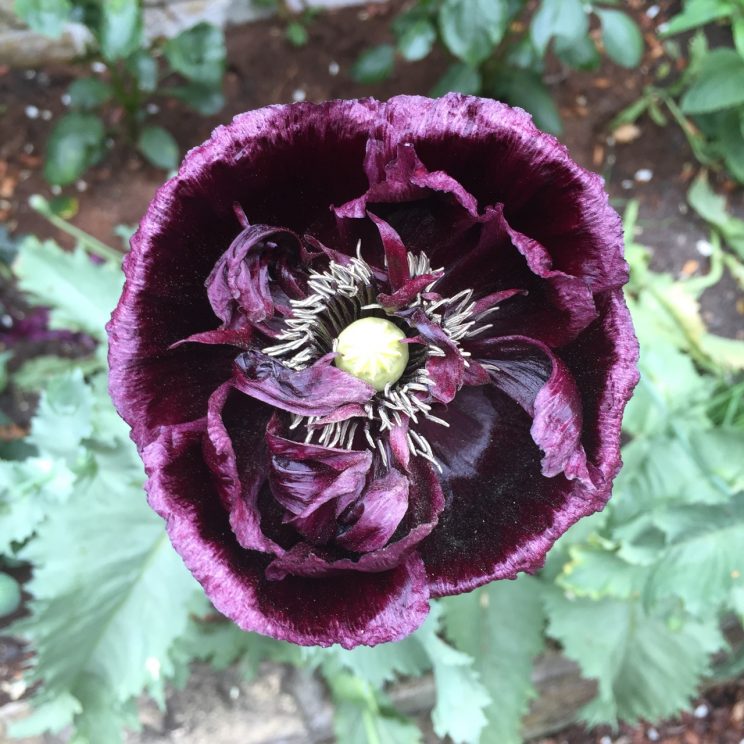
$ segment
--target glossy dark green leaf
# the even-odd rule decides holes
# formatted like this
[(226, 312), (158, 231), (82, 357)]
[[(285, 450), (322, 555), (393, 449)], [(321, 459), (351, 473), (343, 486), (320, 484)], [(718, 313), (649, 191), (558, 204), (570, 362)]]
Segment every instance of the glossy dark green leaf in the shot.
[(89, 167), (98, 161), (102, 155), (105, 135), (103, 124), (96, 115), (81, 113), (70, 113), (58, 120), (53, 129), (47, 144), (47, 151), (44, 166), (44, 174), (47, 181), (53, 184), (65, 185), (74, 181)]
[(370, 84), (380, 82), (388, 78), (392, 73), (394, 68), (395, 54), (394, 48), (388, 44), (383, 44), (363, 52), (356, 61), (350, 71), (350, 75), (356, 82)]
[(138, 86), (141, 91), (148, 92), (156, 91), (158, 79), (158, 65), (156, 59), (144, 50), (139, 50), (130, 56), (126, 61), (126, 69), (135, 77)]
[(556, 39), (555, 48), (555, 52), (560, 59), (574, 69), (589, 70), (597, 69), (601, 61), (599, 52), (594, 42), (588, 35), (582, 38), (574, 41), (568, 41), (561, 37)]
[(473, 67), (477, 66), (489, 57), (495, 47), (502, 40), (509, 19), (507, 3), (503, 0), (444, 0), (439, 13), (440, 29), (444, 43), (454, 56)]
[(148, 161), (155, 166), (169, 171), (177, 168), (180, 158), (180, 149), (172, 135), (163, 127), (151, 125), (144, 128), (137, 141), (137, 148)]
[(493, 84), (492, 95), (497, 98), (505, 100), (512, 105), (523, 108), (532, 114), (535, 123), (539, 128), (554, 134), (559, 134), (562, 130), (562, 124), (558, 110), (548, 90), (539, 74), (526, 70), (513, 69), (505, 71)]
[(668, 36), (701, 27), (731, 14), (734, 8), (734, 4), (725, 0), (688, 0), (684, 4), (684, 10), (672, 18), (663, 30), (663, 35)]
[(142, 29), (142, 17), (140, 3), (136, 0), (106, 0), (101, 6), (102, 11), (100, 21), (99, 38), (102, 52), (105, 59), (113, 61), (126, 57), (137, 49), (141, 43)]
[(448, 92), (458, 92), (466, 94), (477, 94), (481, 92), (482, 79), (479, 71), (463, 63), (456, 63), (450, 67), (435, 85), (430, 92), (431, 97), (437, 97), (445, 94)]
[(112, 92), (111, 86), (103, 81), (96, 78), (84, 78), (75, 81), (71, 84), (68, 90), (68, 94), (70, 98), (70, 107), (82, 110), (92, 110), (101, 106), (111, 98)]
[(542, 0), (540, 5), (532, 20), (530, 27), (530, 35), (535, 46), (540, 55), (544, 54), (551, 39), (555, 37), (561, 38), (567, 43), (584, 38), (588, 32), (588, 19), (581, 0)]
[(682, 97), (681, 104), (683, 112), (691, 114), (698, 114), (721, 110), (744, 103), (744, 60), (733, 49), (717, 49), (708, 53), (700, 64), (697, 79)]
[(296, 21), (292, 21), (286, 26), (285, 35), (288, 41), (294, 46), (298, 47), (306, 45), (309, 37), (307, 29), (303, 24)]
[(733, 109), (725, 112), (719, 126), (719, 140), (722, 153), (728, 170), (737, 181), (744, 183), (744, 138), (742, 132), (740, 111)]
[(417, 61), (423, 59), (430, 53), (436, 38), (436, 30), (430, 21), (426, 19), (421, 19), (408, 27), (398, 40), (398, 50), (403, 57), (409, 61)]
[(14, 10), (18, 17), (33, 30), (50, 37), (57, 37), (61, 34), (64, 24), (69, 20), (72, 8), (70, 0), (15, 0)]
[(602, 40), (605, 50), (610, 58), (619, 65), (628, 68), (636, 67), (642, 59), (644, 48), (643, 36), (637, 24), (624, 12), (615, 10), (597, 9), (596, 12), (600, 19), (602, 30)]
[(200, 23), (166, 42), (165, 49), (166, 58), (173, 69), (191, 81), (207, 85), (219, 86), (224, 73), (226, 58), (226, 51), (223, 32), (209, 23)]
[(221, 91), (213, 87), (196, 83), (191, 83), (186, 85), (163, 89), (161, 93), (181, 100), (191, 108), (204, 116), (210, 116), (219, 112), (225, 106), (225, 100)]
[(21, 593), (19, 584), (14, 578), (5, 573), (0, 573), (0, 618), (11, 614), (19, 607), (21, 600)]

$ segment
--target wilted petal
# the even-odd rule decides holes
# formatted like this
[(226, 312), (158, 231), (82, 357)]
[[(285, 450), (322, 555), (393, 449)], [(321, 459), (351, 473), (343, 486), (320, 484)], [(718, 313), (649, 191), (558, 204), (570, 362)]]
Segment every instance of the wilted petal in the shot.
[(256, 350), (250, 350), (240, 355), (236, 360), (235, 387), (245, 393), (268, 404), (289, 412), (305, 416), (329, 416), (342, 407), (351, 415), (363, 415), (363, 404), (370, 400), (376, 391), (370, 385), (333, 366), (333, 355), (327, 355), (308, 367), (298, 371), (288, 367), (270, 356)]
[(336, 543), (353, 552), (370, 552), (383, 547), (391, 538), (404, 516), (408, 508), (408, 479), (398, 471), (392, 470), (383, 476), (375, 479), (366, 490), (362, 499), (356, 505), (352, 505), (348, 508), (357, 511), (354, 522), (336, 537)]

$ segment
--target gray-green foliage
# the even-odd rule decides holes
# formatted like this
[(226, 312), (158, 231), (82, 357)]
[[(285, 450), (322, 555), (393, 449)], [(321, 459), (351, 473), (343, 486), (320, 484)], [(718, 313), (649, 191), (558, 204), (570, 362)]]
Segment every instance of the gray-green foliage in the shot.
[(438, 96), (450, 91), (489, 95), (527, 109), (541, 128), (557, 134), (561, 128), (560, 115), (542, 78), (546, 54), (550, 48), (567, 66), (578, 69), (595, 69), (600, 63), (599, 48), (589, 33), (591, 16), (595, 16), (602, 30), (602, 44), (607, 55), (616, 63), (626, 67), (634, 67), (640, 63), (644, 46), (642, 34), (635, 22), (625, 11), (609, 7), (615, 4), (612, 0), (588, 3), (577, 0), (542, 0), (534, 7), (523, 0), (417, 0), (396, 17), (392, 25), (396, 45), (385, 44), (363, 52), (351, 71), (352, 77), (363, 83), (376, 83), (393, 73), (397, 56), (411, 62), (422, 60), (440, 43), (452, 59), (452, 64), (430, 93)]
[[(53, 325), (87, 333), (99, 342), (99, 350), (73, 363), (44, 356), (22, 367), (18, 380), (42, 394), (20, 459), (0, 460), (0, 555), (33, 564), (31, 615), (14, 628), (28, 638), (37, 654), (30, 680), (41, 680), (31, 717), (15, 726), (16, 735), (73, 727), (79, 744), (117, 744), (125, 727), (137, 727), (135, 698), (144, 691), (163, 703), (165, 681), (184, 684), (193, 659), (221, 668), (234, 663), (247, 678), (256, 674), (263, 658), (294, 665), (324, 677), (334, 702), (336, 735), (345, 744), (416, 744), (423, 739), (416, 725), (393, 707), (388, 686), (401, 679), (431, 675), (437, 698), (431, 717), (435, 732), (460, 744), (516, 744), (522, 740), (521, 721), (535, 693), (531, 670), (548, 637), (558, 642), (587, 678), (597, 680), (597, 695), (580, 713), (589, 723), (661, 718), (685, 706), (711, 668), (711, 655), (726, 648), (719, 626), (722, 616), (744, 617), (744, 457), (744, 384), (731, 376), (742, 368), (742, 344), (710, 335), (700, 317), (699, 294), (720, 276), (723, 251), (715, 240), (711, 275), (681, 282), (650, 270), (647, 252), (633, 239), (637, 210), (632, 203), (625, 216), (632, 278), (627, 294), (641, 345), (641, 382), (625, 418), (624, 466), (607, 509), (578, 523), (555, 545), (542, 572), (433, 603), (431, 615), (418, 631), (396, 644), (353, 649), (305, 649), (241, 631), (215, 613), (169, 545), (162, 522), (145, 503), (141, 462), (107, 397), (103, 327), (122, 285), (115, 261), (90, 262), (85, 247), (107, 257), (110, 250), (87, 238), (72, 254), (30, 237), (21, 244), (14, 266), (21, 286), (33, 301), (50, 307)], [(695, 208), (706, 213), (725, 242), (735, 246), (744, 231), (704, 181), (696, 181), (689, 196)], [(6, 579), (6, 606), (11, 604), (13, 588)]]

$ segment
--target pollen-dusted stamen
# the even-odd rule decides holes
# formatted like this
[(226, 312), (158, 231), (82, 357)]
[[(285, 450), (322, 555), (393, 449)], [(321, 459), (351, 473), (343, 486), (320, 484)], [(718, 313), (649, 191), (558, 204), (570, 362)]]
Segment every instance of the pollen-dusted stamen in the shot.
[(402, 343), (406, 335), (399, 327), (389, 320), (376, 317), (366, 317), (353, 322), (342, 331), (334, 344), (334, 348), (338, 355), (335, 360), (335, 366), (370, 384), (379, 392), (398, 381), (405, 371), (409, 360), (408, 344)]
[[(321, 423), (316, 417), (292, 415), (291, 429), (303, 428), (307, 443), (315, 440), (322, 446), (351, 449), (360, 445), (379, 452), (384, 464), (390, 456), (380, 434), (406, 424), (408, 448), (412, 456), (421, 456), (439, 467), (429, 442), (413, 428), (423, 419), (445, 426), (447, 422), (432, 414), (430, 391), (432, 381), (426, 367), (427, 358), (444, 356), (444, 351), (435, 344), (403, 344), (403, 338), (418, 335), (398, 317), (387, 315), (377, 300), (378, 289), (372, 268), (362, 259), (358, 245), (357, 255), (345, 264), (330, 262), (325, 272), (311, 272), (308, 281), (309, 294), (304, 300), (291, 300), (292, 313), (276, 343), (264, 349), (264, 353), (277, 358), (287, 366), (299, 370), (331, 351), (337, 352), (336, 366), (372, 385), (377, 393), (365, 407), (365, 416), (329, 423)], [(443, 329), (464, 358), (470, 355), (460, 347), (460, 341), (486, 329), (479, 324), (493, 308), (476, 316), (472, 290), (464, 290), (451, 297), (436, 300), (426, 296), (435, 287), (436, 279), (409, 306), (420, 308)], [(423, 252), (416, 255), (408, 253), (409, 274), (414, 277), (433, 273), (428, 257)]]

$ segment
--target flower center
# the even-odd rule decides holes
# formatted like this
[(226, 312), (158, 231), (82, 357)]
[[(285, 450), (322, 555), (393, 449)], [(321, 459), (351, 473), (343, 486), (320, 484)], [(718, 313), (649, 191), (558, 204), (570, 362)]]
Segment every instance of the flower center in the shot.
[(406, 337), (404, 332), (390, 320), (377, 317), (365, 317), (351, 323), (338, 335), (335, 346), (338, 355), (335, 360), (335, 365), (340, 369), (368, 383), (379, 392), (400, 379), (406, 369), (409, 359), (408, 345), (400, 342)]

